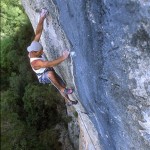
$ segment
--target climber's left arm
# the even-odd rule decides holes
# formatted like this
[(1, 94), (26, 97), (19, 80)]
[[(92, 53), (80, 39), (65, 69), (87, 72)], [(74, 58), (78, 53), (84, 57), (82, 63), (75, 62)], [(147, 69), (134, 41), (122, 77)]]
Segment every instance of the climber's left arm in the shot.
[(37, 42), (39, 41), (42, 34), (43, 29), (43, 25), (45, 17), (40, 17), (40, 19), (36, 29), (34, 41), (38, 41)]

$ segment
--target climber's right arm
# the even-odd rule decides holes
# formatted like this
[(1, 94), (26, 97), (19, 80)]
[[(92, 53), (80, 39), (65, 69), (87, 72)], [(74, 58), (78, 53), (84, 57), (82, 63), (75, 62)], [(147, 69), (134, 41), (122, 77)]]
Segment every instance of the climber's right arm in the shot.
[(64, 51), (63, 54), (63, 55), (56, 59), (52, 61), (48, 61), (36, 60), (31, 63), (32, 67), (35, 69), (45, 68), (52, 67), (56, 66), (62, 62), (66, 59), (68, 58), (69, 54), (69, 52), (68, 51)]

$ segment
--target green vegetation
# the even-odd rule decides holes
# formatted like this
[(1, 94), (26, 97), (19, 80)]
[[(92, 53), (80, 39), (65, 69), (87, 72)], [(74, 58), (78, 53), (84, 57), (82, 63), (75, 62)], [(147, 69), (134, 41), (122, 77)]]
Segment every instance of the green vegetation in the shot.
[(58, 141), (59, 136), (59, 132), (55, 128), (56, 124), (58, 124), (62, 120), (61, 115), (57, 108), (59, 104), (62, 105), (60, 98), (56, 92), (51, 86), (38, 84), (37, 78), (32, 71), (30, 66), (29, 61), (26, 50), (27, 45), (31, 42), (32, 35), (34, 35), (32, 27), (28, 19), (23, 10), (19, 0), (1, 0), (1, 53), (0, 57), (1, 63), (1, 149), (4, 150), (51, 150), (60, 149), (61, 145)]
[(78, 118), (78, 112), (76, 111), (73, 113), (75, 118)]

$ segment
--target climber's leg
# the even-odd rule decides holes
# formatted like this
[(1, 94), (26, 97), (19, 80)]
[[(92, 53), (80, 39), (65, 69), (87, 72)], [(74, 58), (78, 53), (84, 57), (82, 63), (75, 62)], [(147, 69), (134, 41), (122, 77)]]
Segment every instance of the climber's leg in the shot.
[[(48, 71), (47, 75), (49, 79), (50, 79), (52, 84), (59, 90), (60, 94), (64, 97), (66, 101), (69, 101), (70, 100), (67, 94), (70, 94), (74, 91), (72, 89), (66, 89), (66, 86), (62, 86), (58, 80), (58, 79), (55, 72), (53, 71)], [(65, 91), (67, 90), (67, 92)]]
[(56, 76), (54, 71), (48, 71), (47, 74), (48, 78), (50, 79), (52, 83), (59, 91), (63, 93), (65, 89), (66, 88), (62, 86), (59, 82)]
[(55, 72), (54, 72), (58, 82), (59, 82), (59, 85), (60, 83), (62, 87), (66, 88), (66, 85), (60, 76)]
[(59, 91), (61, 95), (65, 98), (65, 101), (68, 105), (77, 104), (77, 101), (74, 101), (70, 100), (67, 94), (70, 94), (74, 91), (71, 89), (67, 89), (66, 86), (61, 85), (59, 81), (58, 82), (57, 73), (56, 75), (55, 71), (49, 71), (45, 72), (39, 79), (39, 82), (44, 84), (48, 83), (52, 83)]

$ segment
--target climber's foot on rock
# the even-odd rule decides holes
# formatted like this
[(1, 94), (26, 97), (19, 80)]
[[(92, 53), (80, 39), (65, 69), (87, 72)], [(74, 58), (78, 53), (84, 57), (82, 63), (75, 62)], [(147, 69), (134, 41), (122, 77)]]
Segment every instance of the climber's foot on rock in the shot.
[(69, 100), (66, 104), (66, 106), (70, 106), (75, 105), (79, 102), (77, 100), (75, 101)]
[(77, 100), (75, 101), (70, 100), (68, 96), (68, 95), (63, 92), (60, 92), (60, 94), (64, 97), (66, 104), (66, 106), (70, 106), (75, 105), (79, 102)]
[(64, 94), (69, 95), (67, 94), (72, 94), (73, 93), (73, 89), (69, 88), (65, 88), (64, 90)]

